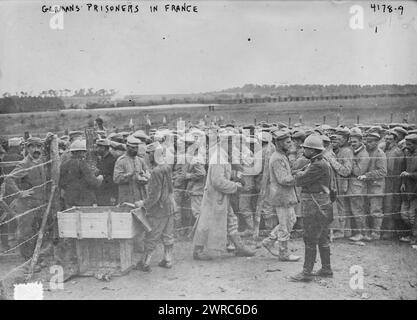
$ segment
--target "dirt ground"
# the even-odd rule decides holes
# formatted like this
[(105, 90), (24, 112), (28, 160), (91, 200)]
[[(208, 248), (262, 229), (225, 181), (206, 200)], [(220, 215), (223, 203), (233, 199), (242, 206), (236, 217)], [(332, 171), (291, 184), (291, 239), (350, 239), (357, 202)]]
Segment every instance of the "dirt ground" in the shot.
[[(317, 279), (310, 283), (298, 283), (290, 282), (288, 277), (302, 270), (302, 260), (296, 263), (280, 262), (257, 243), (248, 242), (253, 248), (257, 247), (255, 257), (247, 258), (237, 257), (224, 251), (212, 261), (193, 261), (192, 256), (192, 243), (188, 241), (178, 241), (175, 246), (175, 266), (169, 270), (156, 266), (162, 255), (161, 244), (153, 257), (151, 273), (134, 270), (124, 276), (111, 278), (109, 282), (97, 280), (93, 277), (74, 277), (64, 283), (64, 290), (50, 290), (48, 283), (44, 284), (45, 291), (44, 298), (62, 300), (83, 299), (202, 299), (206, 300), (217, 299), (387, 299), (417, 299), (417, 251), (408, 245), (392, 241), (381, 241), (360, 246), (354, 245), (346, 240), (337, 240), (331, 245), (334, 277), (329, 279)], [(364, 288), (352, 290), (350, 285), (351, 279), (354, 275), (350, 273), (350, 268), (355, 265), (362, 267), (364, 274)], [(301, 239), (293, 239), (290, 245), (293, 253), (303, 256), (303, 243)], [(1, 270), (9, 269), (13, 264), (1, 262)], [(315, 269), (319, 268), (319, 257), (317, 263)]]

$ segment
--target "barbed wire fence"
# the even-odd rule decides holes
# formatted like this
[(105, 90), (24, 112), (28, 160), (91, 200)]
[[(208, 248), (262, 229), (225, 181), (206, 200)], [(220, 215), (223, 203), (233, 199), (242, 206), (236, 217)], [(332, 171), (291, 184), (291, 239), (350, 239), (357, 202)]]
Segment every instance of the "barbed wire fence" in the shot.
[[(7, 247), (10, 241), (14, 242), (11, 247), (6, 248), (0, 252), (0, 259), (6, 259), (18, 255), (21, 249), (30, 242), (32, 244), (28, 247), (33, 249), (32, 257), (15, 267), (0, 279), (0, 288), (3, 292), (0, 292), (0, 295), (7, 296), (10, 292), (4, 292), (10, 290), (10, 285), (16, 283), (16, 278), (21, 281), (23, 272), (25, 281), (29, 281), (33, 275), (34, 269), (40, 255), (43, 239), (46, 232), (53, 236), (56, 231), (54, 229), (56, 224), (54, 214), (50, 218), (50, 213), (57, 210), (59, 200), (55, 191), (57, 190), (59, 175), (59, 163), (58, 140), (57, 135), (50, 135), (46, 140), (44, 144), (44, 160), (42, 163), (21, 169), (15, 168), (11, 173), (0, 176), (4, 179), (4, 186), (8, 181), (26, 174), (30, 174), (34, 170), (40, 170), (44, 172), (45, 181), (28, 189), (13, 193), (9, 194), (5, 193), (7, 188), (2, 188), (2, 192), (0, 196), (0, 212), (2, 213), (0, 217), (0, 236), (6, 239)], [(31, 207), (30, 196), (31, 192), (41, 192), (45, 195), (49, 195), (49, 199), (44, 198), (43, 202), (35, 207)], [(19, 223), (23, 223), (23, 217), (28, 221), (32, 221), (31, 226), (33, 235), (21, 235), (19, 232)], [(22, 191), (26, 194), (30, 197), (22, 197)], [(19, 212), (22, 208), (26, 209), (22, 212)], [(16, 166), (20, 163), (16, 161)], [(6, 166), (11, 166), (9, 162)]]

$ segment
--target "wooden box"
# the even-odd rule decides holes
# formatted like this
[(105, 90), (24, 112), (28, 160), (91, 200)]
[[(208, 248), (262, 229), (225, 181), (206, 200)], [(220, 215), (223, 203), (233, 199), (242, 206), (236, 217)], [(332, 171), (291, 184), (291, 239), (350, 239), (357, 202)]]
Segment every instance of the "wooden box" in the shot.
[(58, 223), (59, 237), (64, 238), (73, 238), (82, 239), (86, 238), (101, 239), (105, 238), (110, 239), (132, 239), (137, 233), (137, 225), (134, 221), (132, 214), (125, 208), (106, 206), (101, 206), (99, 207), (74, 207), (57, 213)]
[(79, 274), (86, 276), (96, 276), (100, 274), (122, 275), (126, 273), (134, 267), (138, 261), (134, 260), (134, 238), (138, 233), (143, 231), (134, 220), (133, 215), (125, 208), (100, 206), (102, 207), (76, 207), (57, 213), (59, 236), (62, 238), (74, 238), (78, 262)]
[(99, 274), (109, 274), (113, 276), (121, 275), (125, 274), (133, 268), (137, 264), (138, 259), (135, 260), (133, 245), (133, 240), (119, 240), (97, 239), (76, 239), (76, 246), (79, 274), (85, 276), (95, 276)]

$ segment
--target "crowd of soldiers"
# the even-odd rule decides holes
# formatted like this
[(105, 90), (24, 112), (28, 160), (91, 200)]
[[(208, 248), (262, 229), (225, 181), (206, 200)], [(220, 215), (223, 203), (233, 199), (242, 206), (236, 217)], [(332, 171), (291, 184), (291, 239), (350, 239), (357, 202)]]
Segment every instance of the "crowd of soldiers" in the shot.
[[(301, 258), (291, 254), (288, 245), (292, 231), (297, 228), (304, 230), (305, 254), (303, 272), (292, 278), (302, 281), (311, 280), (317, 245), (320, 252), (322, 267), (316, 275), (331, 276), (329, 236), (335, 239), (346, 238), (354, 242), (397, 238), (403, 242), (415, 244), (417, 237), (417, 126), (405, 123), (366, 126), (362, 125), (332, 127), (325, 124), (308, 126), (298, 123), (290, 127), (283, 123), (271, 123), (261, 122), (256, 125), (189, 125), (185, 127), (107, 132), (100, 117), (97, 121), (93, 148), (88, 148), (84, 131), (73, 131), (59, 138), (60, 168), (59, 186), (62, 210), (77, 206), (110, 206), (126, 204), (145, 209), (153, 231), (141, 233), (134, 242), (144, 254), (137, 268), (149, 272), (152, 253), (160, 239), (164, 245), (164, 257), (159, 266), (171, 268), (174, 238), (183, 235), (192, 236), (194, 245), (193, 258), (199, 260), (213, 259), (204, 249), (227, 249), (239, 256), (253, 256), (256, 252), (243, 243), (242, 238), (258, 235), (259, 227), (270, 233), (261, 244), (281, 261), (297, 261)], [(44, 140), (34, 137), (9, 139), (0, 149), (0, 160), (21, 162), (12, 172), (2, 168), (2, 196), (17, 194), (17, 201), (10, 203), (16, 213), (40, 206), (45, 200), (45, 189), (32, 187), (42, 185), (47, 179), (44, 168), (40, 165)], [(1, 234), (10, 234), (17, 229), (18, 240), (26, 242), (20, 252), (28, 259), (33, 251), (34, 241), (28, 241), (36, 232), (36, 214), (25, 216), (27, 221), (19, 219), (17, 225), (1, 225)], [(3, 248), (8, 248), (8, 237), (1, 236)], [(278, 252), (273, 246), (278, 242)]]

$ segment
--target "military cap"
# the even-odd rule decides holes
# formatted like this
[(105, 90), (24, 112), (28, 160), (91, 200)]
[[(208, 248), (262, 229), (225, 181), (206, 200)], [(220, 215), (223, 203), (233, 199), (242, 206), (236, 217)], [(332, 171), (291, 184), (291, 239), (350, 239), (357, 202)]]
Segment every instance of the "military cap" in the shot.
[(148, 145), (147, 144), (146, 151), (148, 153), (153, 152), (157, 150), (158, 149), (162, 149), (162, 147), (159, 142), (154, 142), (152, 143)]
[(381, 126), (373, 126), (369, 128), (368, 131), (369, 132), (377, 132), (379, 134), (381, 133), (383, 129), (382, 128)]
[(322, 129), (327, 131), (328, 130), (334, 129), (329, 125), (327, 124), (322, 124), (321, 127)]
[(350, 132), (349, 128), (345, 127), (340, 127), (340, 126), (335, 128), (335, 133), (339, 135), (347, 136), (351, 133)]
[(142, 141), (138, 139), (131, 135), (127, 137), (127, 141), (126, 145), (132, 147), (137, 147), (139, 144), (144, 143)]
[(277, 129), (272, 132), (272, 138), (278, 140), (280, 140), (288, 138), (291, 136), (289, 130), (285, 130)]
[(391, 129), (387, 131), (386, 134), (387, 135), (393, 135), (397, 138), (399, 137), (398, 132), (394, 130)]
[(142, 130), (138, 130), (136, 131), (132, 134), (135, 138), (143, 140), (148, 140), (149, 138), (148, 134), (147, 136), (146, 133)]
[(350, 136), (352, 137), (356, 136), (357, 137), (363, 137), (363, 135), (361, 129), (357, 127), (355, 127), (351, 129), (350, 132)]
[(302, 130), (298, 130), (294, 132), (293, 131), (292, 137), (295, 139), (301, 139), (306, 137), (306, 133)]
[(69, 136), (68, 135), (64, 135), (60, 137), (60, 140), (67, 141), (69, 140)]
[(229, 123), (225, 125), (225, 128), (232, 127), (230, 128), (235, 128), (235, 125), (231, 123)]
[(23, 138), (16, 137), (14, 138), (10, 138), (8, 141), (8, 146), (11, 147), (16, 146), (20, 146), (23, 140), (21, 139)]
[(366, 135), (366, 137), (371, 137), (379, 139), (381, 139), (380, 134), (376, 132), (367, 132)]
[(414, 142), (417, 142), (417, 134), (415, 133), (411, 134), (410, 134), (405, 137), (405, 141), (406, 140)]
[(110, 146), (110, 141), (107, 139), (99, 139), (97, 140), (96, 141), (96, 145), (101, 146)]
[(270, 142), (272, 140), (272, 136), (271, 133), (264, 131), (260, 132), (259, 131), (258, 136), (257, 134), (259, 140), (263, 142)]
[(37, 137), (31, 137), (26, 140), (26, 146), (35, 145), (42, 145), (43, 143), (41, 138)]
[(408, 131), (402, 127), (398, 126), (396, 127), (395, 127), (391, 130), (393, 130), (404, 135), (407, 135), (408, 133)]
[(124, 137), (126, 137), (130, 135), (130, 132), (126, 131), (123, 131), (118, 133)]
[(283, 128), (288, 128), (288, 127), (285, 123), (281, 122), (278, 122), (277, 125), (280, 129)]

